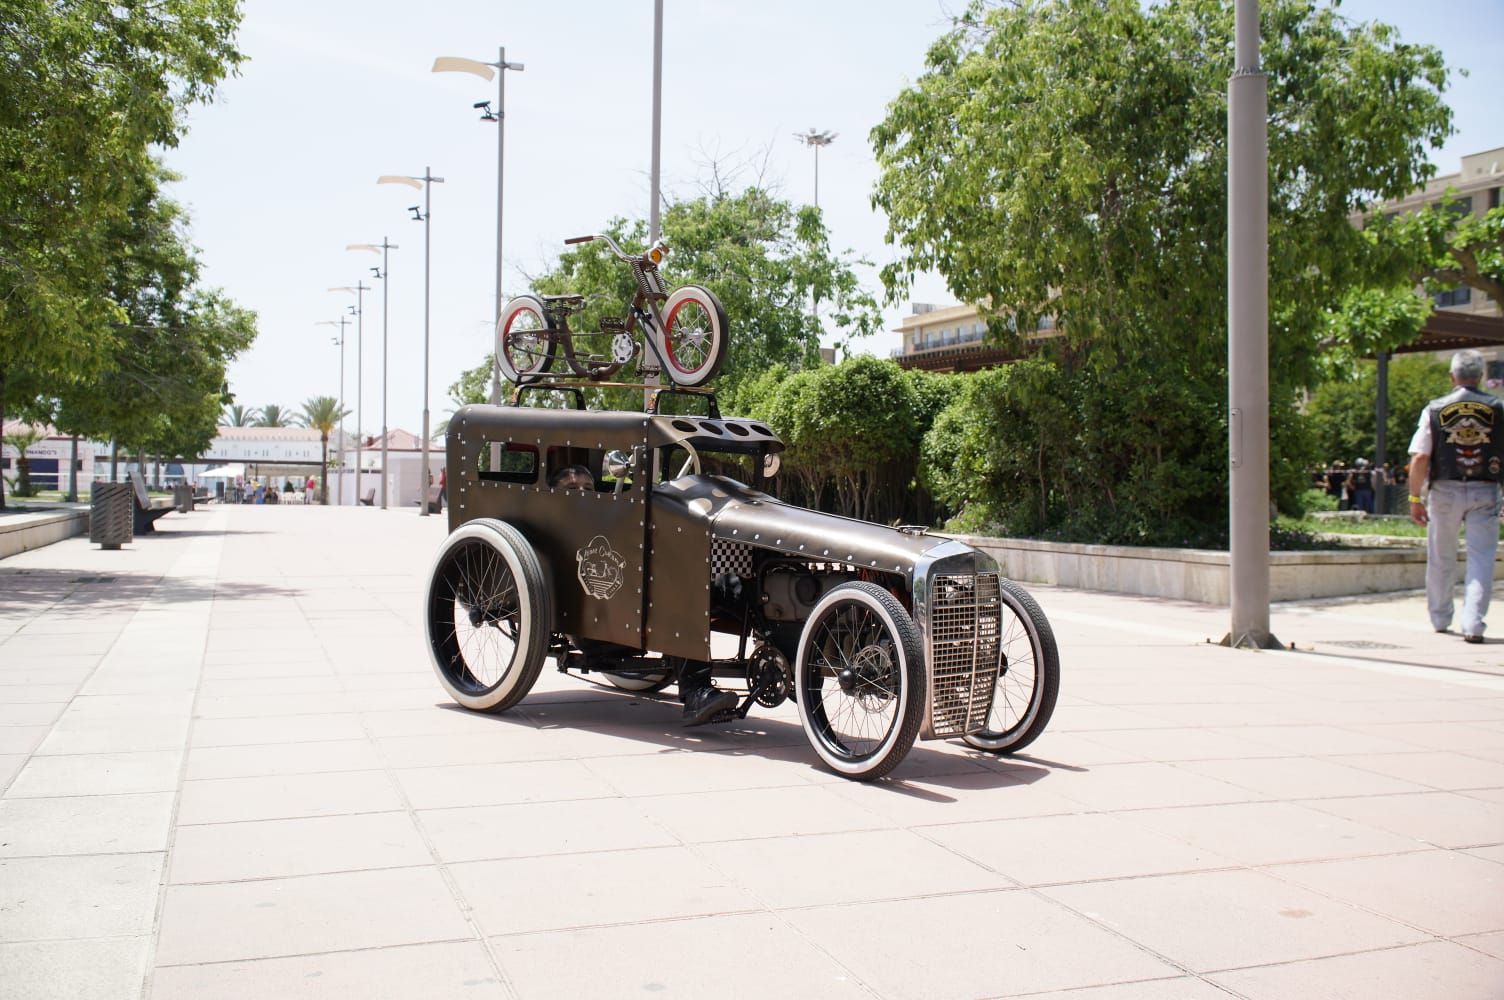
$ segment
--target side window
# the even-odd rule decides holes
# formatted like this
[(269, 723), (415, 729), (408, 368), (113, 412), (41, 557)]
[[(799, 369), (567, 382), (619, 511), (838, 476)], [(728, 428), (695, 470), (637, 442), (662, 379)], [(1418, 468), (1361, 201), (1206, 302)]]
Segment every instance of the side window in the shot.
[(538, 449), (531, 445), (506, 442), (489, 442), (479, 452), (477, 474), (481, 481), (533, 484), (537, 482), (539, 463)]

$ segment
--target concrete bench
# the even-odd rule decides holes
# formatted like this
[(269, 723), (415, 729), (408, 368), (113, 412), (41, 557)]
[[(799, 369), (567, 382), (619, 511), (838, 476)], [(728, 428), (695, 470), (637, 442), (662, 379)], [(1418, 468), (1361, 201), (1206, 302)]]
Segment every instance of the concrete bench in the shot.
[(155, 521), (178, 508), (170, 497), (150, 497), (144, 479), (139, 471), (134, 470), (129, 473), (134, 492), (133, 529), (135, 536), (155, 532)]

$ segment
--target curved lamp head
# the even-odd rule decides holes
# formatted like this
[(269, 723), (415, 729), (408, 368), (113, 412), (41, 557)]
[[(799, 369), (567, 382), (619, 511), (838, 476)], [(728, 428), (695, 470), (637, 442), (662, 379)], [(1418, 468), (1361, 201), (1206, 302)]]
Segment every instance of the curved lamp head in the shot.
[(346, 246), (346, 250), (360, 250), (380, 254), (381, 248), (375, 245), (367, 243), (353, 243)]
[(418, 179), (411, 177), (399, 175), (381, 175), (376, 182), (379, 184), (401, 184), (406, 185), (418, 190), (422, 190), (423, 185)]
[(495, 75), (495, 69), (487, 63), (459, 57), (440, 57), (435, 59), (431, 72), (461, 72), (480, 77), (488, 81), (492, 80)]
[(327, 291), (336, 292), (345, 292), (353, 294), (357, 292), (356, 288), (352, 286), (337, 286), (335, 287), (330, 287)]

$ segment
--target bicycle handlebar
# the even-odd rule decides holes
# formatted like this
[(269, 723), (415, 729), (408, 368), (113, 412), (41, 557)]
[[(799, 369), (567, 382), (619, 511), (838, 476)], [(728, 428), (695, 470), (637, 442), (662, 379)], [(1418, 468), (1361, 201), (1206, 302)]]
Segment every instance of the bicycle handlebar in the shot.
[[(607, 234), (593, 234), (569, 238), (563, 242), (567, 245), (573, 245), (598, 240), (606, 242), (617, 258), (626, 262), (633, 262), (647, 257), (651, 249), (642, 254), (634, 255), (626, 252)], [(666, 250), (667, 246), (660, 241), (660, 245)]]

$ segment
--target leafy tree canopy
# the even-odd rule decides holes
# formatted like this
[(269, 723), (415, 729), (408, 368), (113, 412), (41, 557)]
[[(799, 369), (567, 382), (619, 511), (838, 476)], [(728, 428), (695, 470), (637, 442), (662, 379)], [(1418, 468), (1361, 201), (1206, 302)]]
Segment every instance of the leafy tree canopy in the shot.
[(97, 0), (0, 0), (0, 195), (0, 396), (8, 374), (25, 373), (34, 383), (85, 376), (104, 367), (114, 347), (101, 331), (126, 324), (123, 306), (113, 294), (115, 262), (131, 251), (129, 217), (139, 204), (142, 189), (155, 189), (157, 173), (149, 148), (176, 145), (188, 106), (211, 99), (216, 85), (244, 59), (231, 41), (240, 19), (239, 0), (171, 0), (123, 4)]
[[(881, 169), (873, 204), (887, 212), (898, 257), (883, 273), (891, 295), (898, 296), (918, 271), (938, 269), (958, 299), (982, 305), (993, 337), (1008, 341), (1046, 315), (1057, 317), (1066, 341), (1046, 351), (1061, 370), (1064, 437), (1046, 451), (1041, 531), (1122, 520), (1126, 494), (1146, 504), (1144, 535), (1216, 536), (1226, 518), (1226, 89), (1232, 69), (1232, 8), (1221, 0), (1020, 0), (1004, 4), (975, 3), (930, 49), (925, 74), (897, 97), (871, 136)], [(1264, 0), (1261, 52), (1269, 86), (1269, 258), (1272, 469), (1277, 494), (1298, 487), (1307, 452), (1296, 407), (1301, 390), (1318, 382), (1330, 338), (1352, 331), (1331, 315), (1354, 290), (1375, 286), (1385, 263), (1349, 219), (1374, 200), (1399, 197), (1420, 186), (1431, 171), (1423, 152), (1449, 135), (1452, 115), (1441, 99), (1448, 74), (1435, 48), (1403, 44), (1389, 26), (1352, 23), (1315, 0)], [(1064, 502), (1068, 458), (1100, 455), (1125, 482), (1099, 472), (1080, 500), (1102, 516)], [(1024, 407), (1018, 419), (1043, 422), (1043, 413)], [(1005, 394), (1022, 400), (1022, 381)]]

